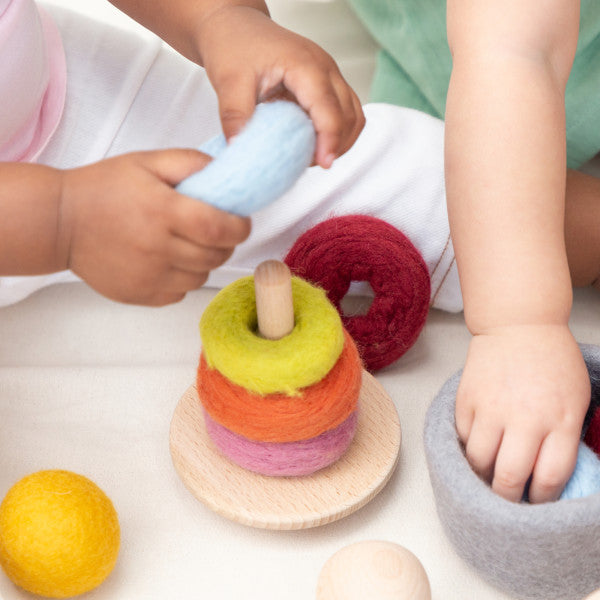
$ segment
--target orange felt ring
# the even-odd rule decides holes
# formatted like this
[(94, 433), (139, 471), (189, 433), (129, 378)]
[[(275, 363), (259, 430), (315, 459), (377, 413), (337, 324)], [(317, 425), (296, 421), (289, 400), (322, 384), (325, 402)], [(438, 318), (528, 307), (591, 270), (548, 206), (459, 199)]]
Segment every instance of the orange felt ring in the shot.
[(350, 335), (344, 330), (344, 348), (338, 360), (325, 378), (313, 385), (299, 390), (300, 395), (292, 396), (277, 393), (261, 396), (233, 383), (216, 370), (208, 367), (205, 357), (201, 354), (197, 377), (197, 387), (199, 398), (211, 418), (231, 431), (252, 440), (270, 442), (291, 442), (313, 438), (341, 424), (356, 410), (362, 381), (362, 364), (356, 347)]

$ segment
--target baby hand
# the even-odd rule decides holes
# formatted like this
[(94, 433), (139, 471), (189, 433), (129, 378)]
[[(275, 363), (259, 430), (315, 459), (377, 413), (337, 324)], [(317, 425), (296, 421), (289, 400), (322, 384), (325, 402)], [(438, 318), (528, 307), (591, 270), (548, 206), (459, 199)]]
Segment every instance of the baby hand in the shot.
[(104, 296), (122, 302), (158, 306), (180, 301), (187, 292), (204, 285), (209, 272), (227, 260), (237, 244), (245, 240), (250, 230), (250, 221), (218, 210), (208, 205), (177, 193), (172, 187), (207, 164), (209, 157), (193, 150), (167, 150), (163, 151), (132, 153), (105, 160), (85, 167), (64, 171), (59, 222), (60, 236), (67, 236), (69, 252), (68, 267)]
[(474, 470), (485, 480), (490, 482), (494, 491), (512, 501), (520, 501), (530, 475), (529, 500), (535, 503), (550, 501), (558, 498), (574, 469), (582, 425), (590, 399), (590, 380), (580, 351), (567, 325), (520, 325), (497, 328), (487, 334), (473, 336), (457, 394), (456, 424), (459, 437), (464, 444), (467, 458)]
[(228, 6), (213, 13), (203, 21), (197, 37), (202, 62), (218, 95), (222, 125), (226, 138), (236, 135), (252, 114), (256, 103), (276, 97), (288, 97), (297, 101), (312, 119), (317, 135), (315, 162), (327, 169), (336, 157), (347, 151), (357, 138), (365, 122), (359, 99), (344, 79), (333, 59), (321, 48), (309, 40), (279, 26), (260, 10), (242, 6)]

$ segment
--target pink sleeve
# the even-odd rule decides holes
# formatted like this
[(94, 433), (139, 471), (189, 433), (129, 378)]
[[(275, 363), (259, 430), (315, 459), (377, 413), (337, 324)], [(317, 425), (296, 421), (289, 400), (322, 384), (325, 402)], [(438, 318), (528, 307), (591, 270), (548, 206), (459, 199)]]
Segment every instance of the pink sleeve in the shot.
[(33, 0), (0, 0), (0, 54), (3, 58), (0, 64), (0, 161), (33, 161), (46, 145), (60, 121), (64, 105), (66, 89), (66, 69), (65, 58), (59, 32), (49, 15), (37, 7)]

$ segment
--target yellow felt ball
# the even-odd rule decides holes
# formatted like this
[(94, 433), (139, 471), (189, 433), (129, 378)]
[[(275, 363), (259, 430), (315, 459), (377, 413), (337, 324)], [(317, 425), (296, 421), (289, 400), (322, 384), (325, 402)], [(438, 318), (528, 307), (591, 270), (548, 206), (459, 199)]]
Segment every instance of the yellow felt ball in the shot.
[(18, 586), (32, 593), (51, 598), (67, 598), (90, 591), (104, 581), (115, 565), (120, 544), (120, 532), (117, 514), (111, 501), (97, 485), (85, 477), (68, 471), (50, 470), (38, 472), (23, 478), (10, 489), (0, 506), (0, 564), (10, 579)]

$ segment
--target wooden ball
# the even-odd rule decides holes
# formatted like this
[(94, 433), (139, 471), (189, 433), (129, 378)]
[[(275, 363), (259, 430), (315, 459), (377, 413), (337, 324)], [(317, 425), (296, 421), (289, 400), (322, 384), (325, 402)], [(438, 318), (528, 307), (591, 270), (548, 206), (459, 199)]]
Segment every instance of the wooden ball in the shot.
[(319, 576), (316, 596), (317, 600), (363, 600), (367, 598), (374, 600), (431, 600), (430, 584), (423, 566), (414, 554), (402, 546), (390, 542), (380, 541), (364, 541), (347, 546), (334, 554), (325, 564)]
[(585, 600), (600, 600), (600, 589), (592, 593), (591, 595), (587, 596)]

